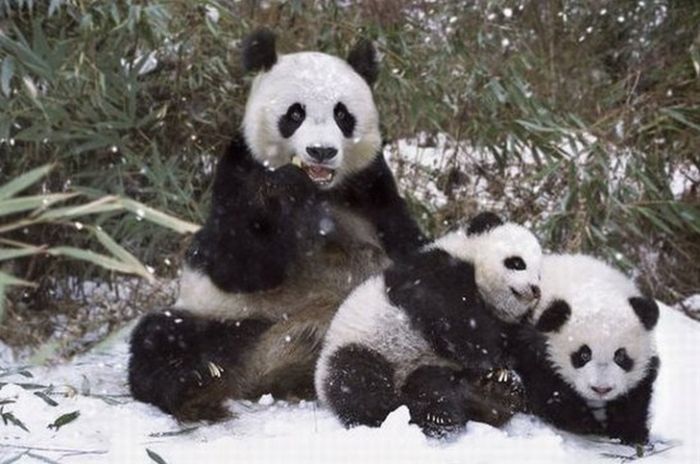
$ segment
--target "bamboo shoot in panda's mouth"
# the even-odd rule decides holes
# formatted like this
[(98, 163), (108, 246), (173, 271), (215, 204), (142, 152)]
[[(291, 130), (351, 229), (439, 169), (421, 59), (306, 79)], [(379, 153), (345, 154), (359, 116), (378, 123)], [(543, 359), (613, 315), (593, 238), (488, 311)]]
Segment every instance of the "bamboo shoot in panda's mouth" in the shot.
[(291, 159), (293, 164), (301, 168), (314, 183), (321, 185), (326, 185), (331, 183), (335, 176), (335, 170), (329, 167), (317, 164), (307, 164), (299, 156), (295, 156)]

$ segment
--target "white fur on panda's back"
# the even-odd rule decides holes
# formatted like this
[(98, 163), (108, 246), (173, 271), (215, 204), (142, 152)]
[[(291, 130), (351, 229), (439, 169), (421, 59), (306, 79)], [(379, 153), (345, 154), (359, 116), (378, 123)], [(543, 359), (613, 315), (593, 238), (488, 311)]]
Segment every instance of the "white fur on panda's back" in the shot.
[(410, 322), (404, 311), (392, 305), (388, 299), (383, 275), (377, 275), (369, 279), (355, 289), (341, 306), (335, 316), (326, 335), (323, 348), (316, 369), (315, 380), (316, 390), (320, 400), (325, 403), (326, 399), (323, 385), (329, 374), (329, 360), (338, 349), (351, 344), (357, 344), (368, 347), (383, 356), (395, 369), (394, 383), (399, 387), (411, 371), (422, 364), (442, 362), (433, 353), (428, 343), (410, 326)]

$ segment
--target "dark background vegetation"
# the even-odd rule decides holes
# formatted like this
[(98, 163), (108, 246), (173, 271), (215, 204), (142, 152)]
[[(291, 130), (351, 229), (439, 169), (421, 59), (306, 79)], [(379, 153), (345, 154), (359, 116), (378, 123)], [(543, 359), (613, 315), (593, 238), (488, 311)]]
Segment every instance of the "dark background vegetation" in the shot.
[[(480, 182), (509, 218), (530, 223), (550, 251), (589, 251), (632, 273), (647, 292), (670, 303), (700, 291), (700, 9), (697, 0), (607, 1), (603, 0), (267, 1), (134, 0), (113, 2), (0, 0), (0, 186), (41, 165), (55, 163), (47, 175), (20, 193), (24, 195), (77, 194), (21, 210), (0, 207), (0, 268), (8, 286), (11, 275), (37, 287), (11, 287), (3, 339), (35, 315), (62, 311), (62, 294), (80, 287), (81, 280), (112, 280), (119, 265), (96, 267), (97, 259), (68, 260), (47, 254), (48, 247), (67, 246), (94, 250), (128, 264), (134, 256), (163, 276), (175, 276), (187, 237), (144, 218), (139, 209), (99, 208), (79, 218), (62, 210), (49, 220), (19, 223), (57, 206), (83, 205), (110, 195), (137, 200), (157, 210), (199, 224), (206, 215), (213, 165), (242, 117), (249, 77), (243, 75), (238, 61), (240, 38), (262, 24), (278, 32), (280, 53), (314, 49), (344, 56), (359, 37), (372, 39), (380, 51), (382, 72), (375, 90), (387, 143), (417, 136), (427, 149), (443, 135), (447, 169), (421, 171), (394, 160), (403, 190), (426, 229), (437, 235), (486, 205), (465, 186)], [(449, 202), (438, 206), (413, 193), (423, 184), (433, 180)], [(118, 322), (145, 309), (138, 306), (110, 316)], [(21, 225), (3, 230), (2, 223)]]

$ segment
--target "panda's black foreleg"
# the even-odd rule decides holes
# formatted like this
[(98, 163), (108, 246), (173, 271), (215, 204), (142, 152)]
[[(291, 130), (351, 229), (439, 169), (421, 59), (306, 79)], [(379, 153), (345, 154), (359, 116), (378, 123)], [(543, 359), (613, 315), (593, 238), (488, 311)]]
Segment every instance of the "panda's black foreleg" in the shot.
[(650, 361), (645, 378), (634, 388), (621, 397), (610, 402), (606, 409), (607, 416), (606, 433), (613, 438), (618, 438), (624, 443), (633, 445), (638, 444), (647, 444), (649, 437), (648, 418), (653, 388), (653, 382), (655, 381), (660, 363), (658, 357), (653, 357)]
[(359, 345), (348, 345), (335, 352), (329, 361), (329, 374), (323, 386), (329, 406), (347, 427), (359, 425), (378, 426), (383, 422), (387, 415), (399, 405), (397, 394), (394, 387), (394, 370), (390, 363), (377, 352)]
[(467, 388), (463, 376), (460, 372), (448, 367), (442, 366), (426, 365), (418, 368), (409, 375), (401, 391), (402, 402), (408, 406), (411, 417), (411, 422), (419, 425), (426, 435), (436, 438), (446, 438), (464, 429), (468, 419), (467, 411), (465, 407), (467, 400)]
[(241, 352), (270, 325), (264, 320), (222, 321), (199, 317), (186, 311), (170, 309), (146, 314), (139, 322), (132, 334), (130, 347), (131, 355), (129, 362), (129, 386), (135, 399), (153, 404), (182, 420), (221, 420), (229, 414), (222, 404), (224, 399), (236, 394), (235, 387), (236, 372)]

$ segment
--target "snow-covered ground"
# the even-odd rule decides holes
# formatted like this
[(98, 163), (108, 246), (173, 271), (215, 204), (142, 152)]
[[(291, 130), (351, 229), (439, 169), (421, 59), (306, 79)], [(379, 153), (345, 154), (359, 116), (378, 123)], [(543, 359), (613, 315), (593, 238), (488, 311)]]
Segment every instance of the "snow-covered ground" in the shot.
[[(502, 430), (472, 422), (465, 433), (449, 444), (426, 439), (416, 427), (408, 424), (408, 412), (404, 407), (396, 410), (378, 430), (362, 427), (346, 430), (325, 410), (313, 403), (289, 404), (263, 397), (258, 403), (230, 402), (238, 418), (216, 425), (196, 424), (182, 425), (153, 407), (134, 401), (128, 397), (126, 383), (127, 329), (73, 362), (49, 368), (31, 367), (18, 374), (0, 376), (0, 382), (9, 382), (0, 388), (1, 412), (21, 421), (28, 431), (8, 420), (7, 425), (0, 424), (0, 462), (123, 463), (154, 463), (158, 457), (148, 457), (147, 448), (168, 463), (262, 462), (307, 463), (346, 462), (438, 462), (442, 463), (575, 462), (622, 462), (621, 458), (604, 457), (602, 453), (633, 454), (633, 449), (618, 445), (599, 444), (591, 440), (559, 432), (531, 417), (517, 416)], [(653, 403), (652, 439), (678, 443), (668, 451), (646, 457), (645, 462), (700, 463), (700, 324), (664, 306), (658, 329), (658, 342), (662, 365)], [(60, 417), (78, 410), (80, 416), (57, 429), (47, 427)], [(52, 406), (35, 392), (44, 392), (58, 405)], [(30, 384), (53, 385), (52, 390)]]

